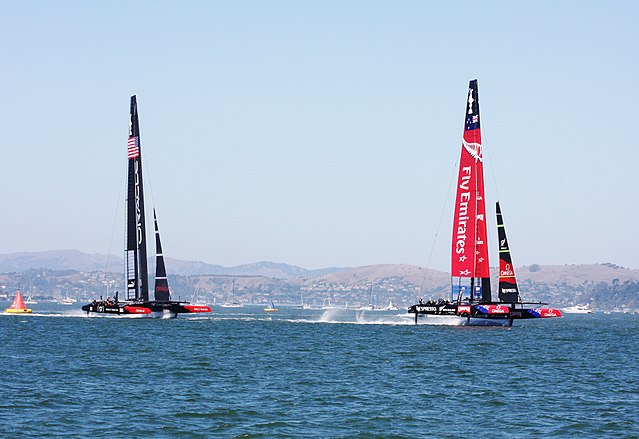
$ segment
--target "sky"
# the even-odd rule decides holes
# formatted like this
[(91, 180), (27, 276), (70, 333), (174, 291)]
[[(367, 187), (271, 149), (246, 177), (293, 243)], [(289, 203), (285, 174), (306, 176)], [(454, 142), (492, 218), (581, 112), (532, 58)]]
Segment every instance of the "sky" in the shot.
[(166, 256), (229, 266), (267, 260), (310, 268), (405, 263), (449, 271), (453, 203), (452, 181), (459, 157), (468, 80), (478, 78), (492, 265), (496, 265), (494, 202), (500, 200), (515, 265), (612, 263), (639, 269), (637, 169), (637, 54), (639, 3), (632, 1), (449, 2), (352, 0), (348, 1), (126, 1), (90, 2), (0, 1), (0, 129), (2, 196), (0, 203), (0, 253), (67, 249), (122, 255), (124, 243), (124, 198), (129, 97), (137, 94), (147, 201), (156, 207)]

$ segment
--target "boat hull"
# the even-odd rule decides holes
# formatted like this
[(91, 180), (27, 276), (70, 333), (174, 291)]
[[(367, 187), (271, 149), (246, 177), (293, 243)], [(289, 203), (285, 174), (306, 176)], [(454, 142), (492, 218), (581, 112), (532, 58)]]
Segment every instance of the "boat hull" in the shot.
[(480, 318), (462, 317), (454, 315), (428, 314), (416, 314), (417, 320), (416, 324), (424, 324), (438, 326), (470, 326), (493, 327), (503, 327), (512, 326), (510, 319), (492, 319)]
[(433, 324), (442, 324), (476, 326), (512, 326), (514, 320), (541, 318), (561, 317), (562, 313), (559, 309), (536, 307), (538, 308), (525, 308), (521, 305), (499, 303), (461, 304), (446, 302), (419, 304), (410, 306), (407, 312), (415, 314), (415, 324), (419, 317), (428, 317)]
[(82, 306), (83, 312), (117, 316), (131, 316), (136, 315), (159, 318), (173, 318), (182, 313), (200, 313), (211, 312), (210, 306), (192, 305), (186, 302), (179, 302), (169, 301), (165, 302), (151, 301), (145, 302), (135, 302), (113, 303), (109, 304), (101, 303), (93, 303)]

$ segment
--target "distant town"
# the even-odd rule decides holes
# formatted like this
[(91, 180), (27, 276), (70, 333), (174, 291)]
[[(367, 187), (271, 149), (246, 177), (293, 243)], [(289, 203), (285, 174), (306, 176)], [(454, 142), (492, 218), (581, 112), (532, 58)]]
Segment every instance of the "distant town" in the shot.
[[(351, 268), (337, 268), (313, 271), (287, 265), (264, 262), (244, 266), (240, 271), (245, 274), (178, 274), (168, 275), (173, 298), (219, 305), (232, 300), (245, 304), (266, 304), (271, 300), (280, 305), (294, 305), (350, 307), (374, 306), (381, 307), (391, 304), (404, 308), (420, 299), (449, 298), (449, 277), (446, 273), (403, 264), (390, 264)], [(571, 306), (588, 303), (594, 310), (639, 310), (639, 271), (604, 263), (605, 264), (553, 266), (534, 265), (517, 269), (523, 298), (527, 301), (543, 301), (555, 306)], [(102, 297), (114, 297), (117, 291), (123, 299), (124, 274), (113, 271), (37, 268), (17, 267), (8, 254), (0, 257), (0, 299), (10, 299), (19, 287), (25, 295), (41, 301), (57, 301), (68, 299), (87, 301)], [(174, 263), (183, 272), (192, 271), (187, 262)], [(153, 277), (150, 275), (150, 289), (153, 290)], [(200, 269), (204, 269), (201, 263), (195, 263)], [(498, 283), (493, 278), (493, 290)], [(48, 262), (39, 258), (38, 264)], [(15, 271), (4, 271), (12, 267)], [(269, 276), (260, 273), (269, 272)]]

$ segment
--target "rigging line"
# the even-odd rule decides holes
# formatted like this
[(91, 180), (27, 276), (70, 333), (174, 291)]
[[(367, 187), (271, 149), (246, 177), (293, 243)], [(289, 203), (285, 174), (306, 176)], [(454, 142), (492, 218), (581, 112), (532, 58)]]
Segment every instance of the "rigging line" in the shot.
[(151, 168), (149, 164), (149, 162), (147, 158), (147, 154), (141, 154), (142, 158), (144, 162), (145, 170), (145, 176), (146, 174), (145, 182), (150, 192), (151, 198), (151, 202), (154, 209), (155, 207), (154, 193), (153, 191), (151, 173)]
[[(114, 210), (114, 215), (111, 234), (107, 255), (106, 270), (108, 273), (109, 269), (111, 256), (117, 220), (119, 214), (119, 210), (121, 203), (121, 195), (123, 191), (124, 181), (126, 180), (126, 176), (128, 167), (128, 162), (122, 169), (122, 174), (120, 180), (120, 185), (119, 189), (117, 193), (117, 197), (116, 206)], [(106, 273), (105, 276), (106, 279)]]
[[(495, 193), (497, 196), (497, 200), (500, 200), (500, 196), (499, 194), (498, 187), (494, 170), (492, 156), (491, 158), (490, 152), (490, 148), (485, 148), (485, 145), (483, 148), (483, 152), (488, 160), (487, 160), (489, 164), (490, 168), (491, 175), (493, 180), (493, 184), (495, 189)], [(481, 132), (485, 140), (487, 136), (485, 132)], [(483, 142), (483, 144), (487, 144), (490, 142)]]
[(423, 288), (429, 272), (431, 262), (441, 225), (444, 214), (449, 198), (453, 181), (457, 170), (458, 164), (459, 163), (455, 162), (451, 175), (446, 195), (440, 214), (437, 226), (435, 235), (432, 243), (431, 248), (427, 262), (426, 268), (420, 289), (420, 296), (423, 291)]

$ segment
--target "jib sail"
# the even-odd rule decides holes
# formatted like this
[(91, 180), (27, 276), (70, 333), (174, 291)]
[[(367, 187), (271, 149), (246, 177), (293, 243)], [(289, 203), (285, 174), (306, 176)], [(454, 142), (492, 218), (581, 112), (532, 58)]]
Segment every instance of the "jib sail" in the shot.
[(499, 299), (501, 302), (514, 303), (521, 302), (516, 278), (508, 243), (499, 202), (497, 202), (496, 207), (497, 225), (499, 245), (499, 256), (500, 260), (499, 265)]
[(154, 223), (156, 243), (156, 265), (155, 286), (154, 295), (156, 301), (170, 301), (170, 295), (168, 281), (162, 249), (158, 225), (155, 209), (153, 209)]

